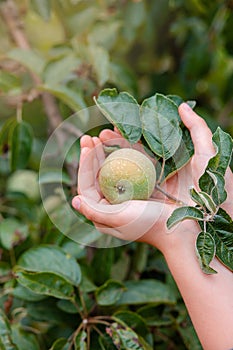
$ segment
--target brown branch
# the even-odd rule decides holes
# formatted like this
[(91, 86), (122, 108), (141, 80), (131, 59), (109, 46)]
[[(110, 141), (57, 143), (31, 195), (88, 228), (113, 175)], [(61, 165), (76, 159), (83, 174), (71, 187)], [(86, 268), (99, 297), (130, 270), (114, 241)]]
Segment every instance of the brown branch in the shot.
[(0, 8), (1, 14), (7, 26), (9, 33), (14, 41), (17, 45), (19, 47), (23, 49), (30, 49), (30, 46), (28, 41), (24, 34), (23, 30), (23, 26), (19, 16), (18, 10), (13, 0), (8, 0), (2, 4)]
[[(23, 30), (23, 26), (17, 6), (13, 0), (6, 0), (0, 7), (0, 13), (6, 25), (10, 35), (17, 46), (22, 49), (27, 50), (31, 49), (29, 42)], [(55, 130), (56, 128), (63, 120), (57, 105), (54, 97), (50, 94), (46, 92), (42, 92), (41, 95), (45, 111), (48, 118), (51, 129)], [(40, 77), (33, 72), (30, 72), (31, 76), (36, 87), (42, 84)]]
[[(7, 0), (2, 4), (0, 6), (0, 14), (5, 22), (10, 35), (17, 46), (18, 47), (24, 50), (31, 50), (30, 44), (25, 34), (19, 11), (16, 4), (15, 4), (14, 0)], [(64, 121), (61, 115), (57, 104), (54, 96), (47, 92), (39, 92), (37, 89), (38, 85), (42, 85), (43, 82), (39, 76), (33, 72), (29, 72), (36, 87), (33, 89), (34, 95), (32, 93), (28, 94), (27, 101), (30, 101), (30, 98), (41, 96), (45, 112), (47, 116), (49, 123), (51, 131), (52, 132)], [(76, 194), (77, 169), (77, 165), (71, 164), (66, 164), (68, 172), (71, 178), (72, 182), (72, 193)], [(58, 144), (59, 148), (62, 149), (65, 138), (64, 134), (62, 130), (59, 131)], [(76, 133), (76, 136), (79, 137), (82, 135), (82, 132), (76, 128), (72, 133)], [(15, 102), (21, 103), (25, 100), (25, 94)]]

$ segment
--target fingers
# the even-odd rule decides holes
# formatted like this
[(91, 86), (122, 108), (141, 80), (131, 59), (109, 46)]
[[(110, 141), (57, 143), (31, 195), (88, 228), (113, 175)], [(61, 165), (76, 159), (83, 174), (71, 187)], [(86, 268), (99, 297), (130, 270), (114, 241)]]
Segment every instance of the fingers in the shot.
[(118, 145), (122, 148), (126, 148), (130, 147), (130, 143), (125, 139), (117, 132), (113, 131), (109, 129), (106, 129), (100, 132), (99, 138), (103, 144), (104, 144), (107, 146), (111, 146)]
[[(74, 208), (80, 212), (90, 220), (102, 224), (115, 227), (120, 224), (124, 224), (127, 220), (125, 216), (124, 209), (128, 206), (125, 204), (120, 204), (114, 205), (106, 204), (102, 201), (97, 201), (93, 198), (88, 198), (80, 195), (73, 198), (72, 204)], [(121, 213), (121, 221), (119, 224), (118, 217)]]
[(96, 138), (92, 138), (87, 135), (82, 137), (80, 144), (81, 144), (81, 150), (79, 167), (78, 178), (78, 193), (90, 197), (95, 198), (95, 200), (99, 200), (101, 197), (98, 191), (97, 180), (97, 176), (100, 166), (101, 162), (103, 161), (104, 155), (101, 142)]
[(94, 223), (99, 227), (101, 232), (111, 234), (118, 238), (126, 240), (135, 240), (147, 233), (155, 223), (161, 222), (165, 223), (165, 215), (167, 218), (167, 208), (166, 204), (153, 201), (130, 201), (114, 205), (107, 204), (100, 201), (98, 202), (90, 198), (79, 196), (75, 196), (72, 202), (73, 207)]
[(204, 119), (197, 115), (187, 103), (182, 103), (178, 108), (180, 116), (183, 122), (190, 132), (193, 143), (194, 143), (195, 153), (199, 155), (214, 155), (215, 153), (214, 147), (212, 143), (212, 135), (211, 131), (204, 120)]

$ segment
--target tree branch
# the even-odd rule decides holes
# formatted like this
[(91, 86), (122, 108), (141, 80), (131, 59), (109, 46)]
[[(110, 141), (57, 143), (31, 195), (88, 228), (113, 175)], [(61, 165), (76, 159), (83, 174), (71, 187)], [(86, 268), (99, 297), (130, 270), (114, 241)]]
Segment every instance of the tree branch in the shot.
[[(28, 40), (23, 30), (23, 26), (17, 6), (13, 0), (6, 0), (0, 7), (0, 12), (3, 19), (6, 24), (8, 30), (10, 35), (17, 46), (22, 49), (27, 50), (31, 50), (30, 45)], [(63, 120), (57, 105), (54, 97), (50, 94), (46, 92), (42, 92), (41, 95), (42, 101), (44, 106), (45, 112), (48, 118), (51, 129), (54, 131)], [(33, 72), (30, 72), (31, 76), (36, 87), (42, 83), (40, 77)]]

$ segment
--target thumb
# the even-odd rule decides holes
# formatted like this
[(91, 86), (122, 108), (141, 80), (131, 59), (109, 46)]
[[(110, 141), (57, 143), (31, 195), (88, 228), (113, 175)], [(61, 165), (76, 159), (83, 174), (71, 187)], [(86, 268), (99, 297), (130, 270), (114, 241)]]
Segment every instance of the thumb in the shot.
[(186, 127), (189, 129), (193, 143), (194, 143), (195, 153), (201, 155), (199, 154), (204, 154), (213, 155), (215, 152), (214, 147), (212, 143), (212, 133), (205, 121), (205, 120), (195, 113), (190, 106), (186, 103), (183, 103), (179, 106), (178, 110), (181, 118)]

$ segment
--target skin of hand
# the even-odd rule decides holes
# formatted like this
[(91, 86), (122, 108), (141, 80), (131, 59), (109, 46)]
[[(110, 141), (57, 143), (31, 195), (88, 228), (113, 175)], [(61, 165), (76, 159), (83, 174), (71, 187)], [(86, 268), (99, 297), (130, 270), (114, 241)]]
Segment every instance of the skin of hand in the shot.
[[(105, 158), (103, 144), (110, 146), (118, 144), (122, 147), (130, 147), (126, 140), (121, 137), (118, 132), (106, 129), (102, 131), (98, 137), (83, 136), (81, 140), (81, 152), (78, 179), (78, 195), (74, 197), (72, 203), (73, 207), (92, 221), (100, 232), (112, 235), (118, 238), (130, 241), (135, 240), (148, 243), (157, 248), (162, 252), (184, 300), (197, 333), (205, 350), (227, 350), (233, 346), (233, 301), (232, 297), (233, 287), (233, 277), (232, 272), (223, 266), (217, 259), (213, 259), (211, 266), (219, 272), (215, 275), (206, 275), (201, 272), (195, 253), (195, 241), (200, 229), (197, 223), (187, 219), (169, 231), (166, 226), (166, 221), (175, 208), (177, 208), (177, 204), (159, 194), (155, 191), (151, 199), (146, 201), (134, 200), (119, 204), (111, 205), (102, 197), (98, 185), (98, 172)], [(164, 190), (180, 200), (188, 204), (193, 204), (189, 195), (189, 187), (194, 186), (198, 191), (198, 180), (203, 173), (210, 158), (216, 153), (212, 143), (212, 134), (205, 121), (194, 112), (187, 104), (183, 103), (179, 107), (179, 114), (185, 126), (189, 129), (194, 146), (194, 155), (187, 165), (161, 185)], [(229, 168), (225, 177), (228, 196), (222, 206), (231, 217), (233, 213), (233, 174)], [(142, 145), (136, 143), (135, 148), (143, 151)]]

